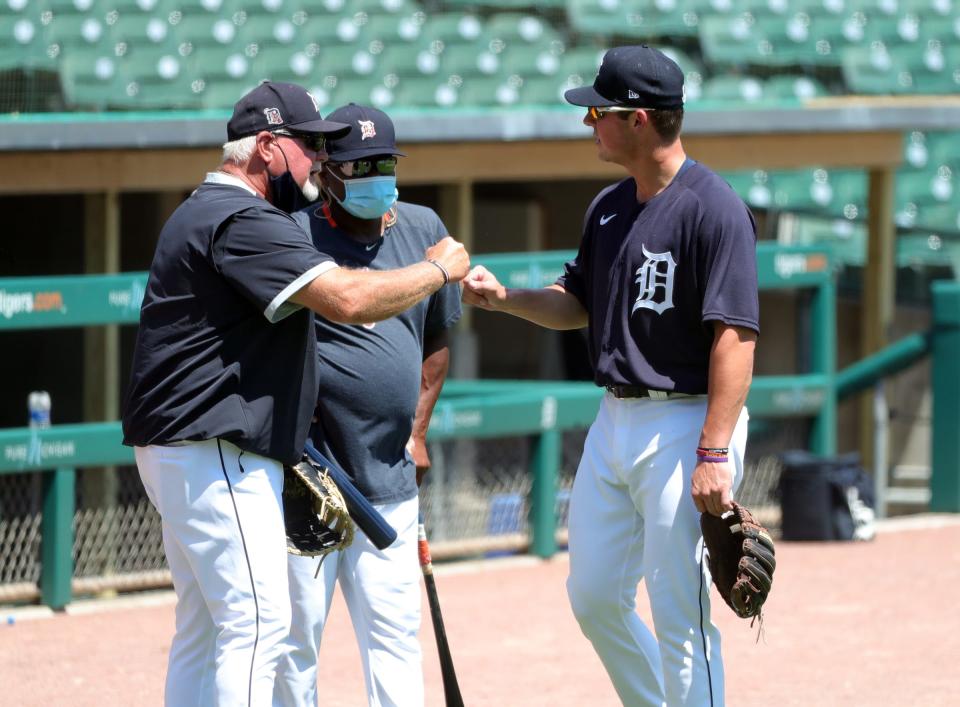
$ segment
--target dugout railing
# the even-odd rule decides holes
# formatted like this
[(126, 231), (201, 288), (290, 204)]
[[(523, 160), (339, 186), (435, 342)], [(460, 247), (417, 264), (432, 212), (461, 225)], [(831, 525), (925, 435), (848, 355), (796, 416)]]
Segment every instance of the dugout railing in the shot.
[[(434, 544), (437, 557), (525, 549), (543, 558), (552, 555), (563, 538), (565, 488), (558, 481), (561, 466), (571, 477), (567, 435), (587, 428), (596, 411), (602, 392), (590, 383), (542, 381), (449, 381), (435, 411), (429, 433), (435, 466), (425, 510), (429, 523), (443, 527), (445, 517), (464, 512), (450, 503), (459, 493), (451, 480), (453, 464), (484, 465), (477, 453), (477, 441), (511, 438), (530, 440), (520, 501), (515, 493), (498, 493), (499, 513), (510, 522), (483, 526), (489, 537), (450, 538)], [(74, 594), (155, 585), (170, 581), (162, 568), (138, 572), (138, 577), (74, 577), (77, 468), (133, 464), (132, 449), (122, 446), (119, 422), (109, 422), (0, 430), (0, 474), (42, 472), (38, 548), (39, 580), (0, 582), (0, 603), (38, 599), (55, 609), (67, 605)], [(757, 250), (761, 289), (810, 289), (807, 330), (817, 333), (808, 340), (810, 370), (793, 376), (756, 376), (748, 402), (753, 418), (811, 418), (810, 450), (828, 455), (836, 452), (836, 411), (838, 391), (859, 389), (871, 376), (884, 375), (926, 354), (929, 347), (910, 342), (908, 353), (867, 364), (867, 371), (837, 374), (834, 276), (829, 251), (810, 247), (783, 247), (761, 242)], [(128, 273), (119, 275), (0, 279), (0, 293), (3, 304), (0, 330), (136, 323), (147, 274)], [(934, 441), (934, 505), (942, 510), (960, 511), (956, 455), (960, 394), (950, 400), (935, 396), (936, 419), (950, 423)], [(570, 252), (476, 256), (509, 286), (535, 286), (552, 282)], [(960, 355), (960, 288), (953, 284), (935, 288), (935, 332), (943, 330), (943, 335), (923, 339), (944, 357)], [(934, 367), (934, 383), (949, 391), (959, 385), (952, 363)], [(488, 517), (495, 513), (487, 498), (479, 498)], [(517, 521), (517, 514), (529, 515), (529, 526)], [(489, 485), (481, 484), (477, 495), (484, 496)], [(444, 445), (462, 446), (445, 454)], [(7, 520), (0, 515), (0, 536)]]

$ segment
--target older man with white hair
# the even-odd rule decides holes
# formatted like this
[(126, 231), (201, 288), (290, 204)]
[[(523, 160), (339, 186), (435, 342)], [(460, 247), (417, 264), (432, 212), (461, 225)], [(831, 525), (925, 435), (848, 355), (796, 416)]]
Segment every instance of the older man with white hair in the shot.
[(426, 250), (422, 262), (392, 271), (363, 271), (339, 267), (329, 255), (321, 254), (289, 213), (319, 195), (312, 178), (326, 158), (325, 138), (347, 134), (349, 125), (322, 120), (311, 94), (295, 84), (265, 82), (240, 99), (228, 124), (223, 161), (170, 217), (160, 234), (147, 285), (123, 415), (124, 443), (135, 447), (137, 465), (148, 496), (162, 517), (164, 547), (177, 595), (176, 632), (170, 649), (165, 699), (167, 705), (270, 705), (275, 673), (290, 626), (291, 611), (286, 566), (286, 540), (281, 505), (283, 465), (299, 462), (318, 395), (314, 311), (334, 322), (359, 323), (388, 319), (467, 274), (470, 262), (463, 246), (448, 236)]

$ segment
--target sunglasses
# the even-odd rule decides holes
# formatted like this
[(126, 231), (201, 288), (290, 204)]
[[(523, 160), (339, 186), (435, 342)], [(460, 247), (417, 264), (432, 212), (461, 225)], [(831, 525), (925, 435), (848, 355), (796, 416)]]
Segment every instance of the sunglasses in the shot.
[(274, 134), (301, 140), (308, 149), (317, 152), (325, 151), (326, 142), (326, 138), (323, 134), (313, 133), (300, 133), (291, 131), (287, 129), (282, 128), (271, 131)]
[(374, 170), (379, 174), (383, 176), (392, 176), (396, 174), (396, 170), (398, 159), (394, 156), (380, 158), (360, 159), (352, 161), (333, 163), (337, 164), (343, 176), (350, 177), (363, 177), (371, 174)]
[(610, 107), (594, 107), (592, 106), (587, 108), (589, 117), (595, 121), (599, 121), (606, 113), (619, 113), (626, 114), (635, 112), (637, 110), (644, 110), (649, 111), (653, 109), (616, 106)]

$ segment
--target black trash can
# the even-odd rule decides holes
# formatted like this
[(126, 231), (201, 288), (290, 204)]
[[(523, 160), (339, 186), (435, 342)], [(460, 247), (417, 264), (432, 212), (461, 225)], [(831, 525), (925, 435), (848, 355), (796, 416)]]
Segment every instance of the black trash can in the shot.
[(822, 457), (803, 450), (787, 451), (781, 455), (783, 466), (779, 487), (782, 516), (781, 520), (782, 538), (786, 540), (805, 541), (850, 540), (854, 538), (855, 521), (851, 514), (850, 501), (848, 489), (857, 488), (857, 496), (872, 507), (873, 496), (870, 479), (860, 465), (858, 454), (852, 453), (835, 457)]

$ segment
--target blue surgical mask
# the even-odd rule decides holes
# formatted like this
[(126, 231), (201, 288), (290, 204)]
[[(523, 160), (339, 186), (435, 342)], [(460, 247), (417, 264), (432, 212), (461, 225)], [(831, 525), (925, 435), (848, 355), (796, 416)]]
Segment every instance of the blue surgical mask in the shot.
[(339, 180), (344, 184), (345, 195), (342, 201), (333, 195), (345, 210), (358, 218), (365, 219), (375, 219), (380, 217), (388, 211), (397, 200), (396, 176), (377, 176), (364, 178)]

